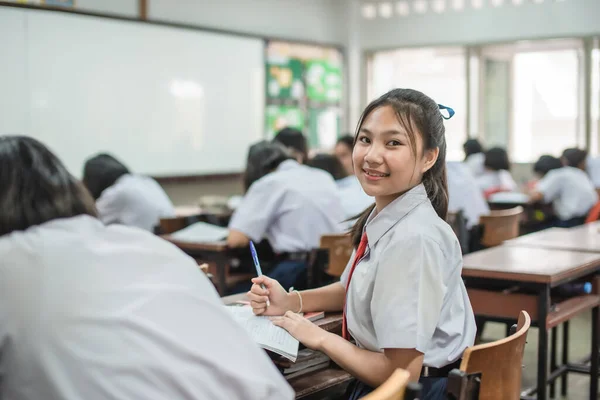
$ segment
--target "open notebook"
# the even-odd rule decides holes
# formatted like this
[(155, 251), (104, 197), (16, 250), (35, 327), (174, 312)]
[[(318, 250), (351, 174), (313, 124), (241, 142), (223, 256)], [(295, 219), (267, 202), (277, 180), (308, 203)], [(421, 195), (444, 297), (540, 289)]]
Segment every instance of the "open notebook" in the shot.
[(227, 228), (202, 222), (197, 222), (185, 228), (171, 234), (171, 238), (183, 242), (217, 242), (226, 239), (228, 235), (228, 230)]
[(269, 319), (269, 317), (255, 316), (250, 306), (231, 305), (233, 306), (226, 306), (233, 316), (236, 321), (241, 324), (249, 335), (258, 343), (260, 347), (278, 354), (294, 362), (295, 362), (298, 356), (299, 342), (285, 330), (274, 325)]

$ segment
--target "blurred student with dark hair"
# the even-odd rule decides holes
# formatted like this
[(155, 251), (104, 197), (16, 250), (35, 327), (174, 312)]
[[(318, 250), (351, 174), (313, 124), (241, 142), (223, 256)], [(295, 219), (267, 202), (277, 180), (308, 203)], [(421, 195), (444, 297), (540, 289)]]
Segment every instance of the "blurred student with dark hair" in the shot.
[(568, 148), (563, 151), (560, 161), (561, 161), (563, 165), (572, 167), (580, 169), (584, 171), (586, 170), (586, 160), (588, 156), (588, 151), (576, 148)]
[(351, 176), (355, 175), (354, 170), (352, 159), (352, 154), (354, 146), (354, 136), (347, 134), (346, 135), (339, 137), (334, 149), (334, 153), (342, 165), (346, 172), (347, 176)]
[[(579, 168), (567, 165), (563, 166), (564, 162), (554, 157), (544, 154), (534, 165), (533, 170), (540, 178), (530, 196), (530, 201), (535, 202), (541, 201), (552, 204), (556, 216), (558, 220), (554, 225), (561, 227), (570, 227), (583, 224), (590, 210), (598, 202), (598, 196), (592, 183), (586, 173)], [(576, 165), (581, 161), (572, 160)]]
[(463, 144), (463, 148), (465, 155), (465, 159), (464, 161), (474, 177), (477, 177), (483, 174), (485, 170), (484, 165), (485, 157), (483, 147), (480, 142), (476, 139), (469, 139)]
[(99, 154), (86, 161), (83, 174), (83, 181), (95, 200), (99, 218), (106, 224), (120, 224), (137, 227), (149, 231), (153, 231), (163, 217), (171, 217), (175, 214), (172, 202), (159, 184), (153, 179), (146, 176), (132, 174), (127, 167), (110, 154)]
[(374, 204), (374, 198), (366, 194), (356, 176), (352, 159), (352, 155), (355, 143), (354, 136), (347, 134), (339, 138), (333, 152), (342, 165), (347, 175), (346, 177), (337, 181), (343, 206), (348, 220), (351, 224), (356, 217), (362, 213), (365, 209)]
[(276, 276), (287, 290), (290, 286), (301, 287), (305, 284), (309, 252), (319, 246), (320, 238), (323, 234), (339, 232), (344, 218), (343, 211), (335, 183), (332, 177), (326, 172), (300, 164), (293, 158), (284, 146), (277, 142), (262, 141), (250, 146), (244, 178), (245, 194), (231, 218), (227, 243), (230, 248), (247, 247), (250, 240), (258, 243), (263, 239), (267, 239), (277, 256), (274, 268), (269, 272), (270, 276)]
[(362, 188), (356, 176), (352, 175), (347, 175), (345, 169), (336, 156), (328, 154), (318, 154), (308, 161), (307, 165), (316, 168), (321, 169), (329, 173), (336, 181), (339, 191), (340, 198), (347, 222), (348, 229), (353, 224), (353, 220), (363, 211), (368, 207), (374, 203), (374, 199), (366, 194)]
[(518, 186), (510, 173), (510, 164), (507, 153), (503, 148), (495, 147), (485, 152), (485, 156), (484, 165), (485, 169), (484, 173), (477, 178), (477, 183), (486, 198), (495, 193), (500, 192), (509, 192), (518, 190)]
[(308, 159), (308, 147), (306, 138), (301, 131), (295, 128), (288, 127), (279, 131), (276, 135), (273, 140), (278, 142), (287, 148), (298, 163), (305, 164)]
[(0, 398), (7, 399), (73, 400), (78, 399), (181, 399), (192, 400), (293, 399), (293, 392), (267, 356), (227, 312), (212, 285), (193, 260), (171, 244), (143, 230), (119, 225), (106, 226), (97, 219), (93, 199), (83, 185), (71, 176), (59, 159), (38, 141), (27, 137), (0, 137), (0, 261), (0, 341), (2, 348), (0, 355)]

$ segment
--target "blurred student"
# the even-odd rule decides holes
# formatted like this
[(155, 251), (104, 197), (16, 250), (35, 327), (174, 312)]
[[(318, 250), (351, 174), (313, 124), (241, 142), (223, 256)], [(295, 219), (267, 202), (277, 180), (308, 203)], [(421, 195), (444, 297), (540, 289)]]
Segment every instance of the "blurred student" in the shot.
[(366, 194), (362, 188), (357, 178), (353, 175), (347, 176), (345, 170), (337, 157), (329, 154), (318, 154), (308, 161), (308, 165), (314, 168), (318, 168), (330, 173), (335, 180), (339, 190), (340, 199), (344, 210), (346, 220), (350, 220), (348, 226), (350, 228), (353, 219), (374, 203), (374, 199)]
[(564, 166), (568, 166), (579, 169), (586, 172), (586, 162), (588, 154), (586, 150), (575, 148), (569, 148), (564, 150), (561, 156), (560, 160)]
[(274, 141), (278, 142), (286, 147), (296, 161), (301, 164), (305, 164), (308, 159), (308, 147), (306, 138), (301, 131), (295, 128), (288, 127), (279, 131), (274, 138)]
[(468, 167), (474, 177), (478, 177), (485, 172), (484, 164), (485, 158), (483, 147), (477, 139), (469, 139), (463, 144), (463, 148), (465, 155), (465, 163)]
[(88, 192), (44, 145), (34, 139), (23, 137), (1, 137), (0, 145), (0, 203), (3, 211), (0, 215), (0, 341), (2, 348), (0, 355), (0, 398), (17, 400), (34, 399), (58, 400), (101, 399), (174, 399), (197, 400), (294, 399), (294, 393), (266, 355), (228, 314), (212, 285), (198, 267), (195, 261), (167, 242), (143, 230), (119, 225), (104, 226), (97, 218), (93, 199)]
[(486, 199), (493, 194), (499, 192), (505, 192), (518, 191), (518, 186), (510, 173), (510, 164), (507, 153), (503, 148), (495, 147), (485, 152), (484, 166), (486, 171), (476, 179), (477, 184), (484, 195)]
[(540, 178), (530, 196), (532, 202), (542, 201), (546, 203), (551, 203), (558, 221), (552, 225), (562, 227), (570, 227), (583, 224), (589, 211), (598, 201), (598, 196), (592, 183), (584, 171), (578, 168), (566, 166), (557, 158), (544, 154), (534, 165), (533, 170)]
[(303, 286), (306, 278), (308, 252), (318, 247), (321, 235), (340, 231), (344, 215), (336, 185), (332, 177), (327, 172), (299, 164), (279, 142), (262, 141), (250, 147), (244, 179), (245, 195), (232, 217), (229, 226), (228, 246), (234, 248), (247, 247), (251, 239), (257, 243), (266, 238), (277, 255), (277, 263), (269, 274), (279, 280), (285, 288)]
[(458, 162), (446, 162), (447, 172), (449, 198), (448, 211), (454, 213), (461, 211), (466, 220), (466, 225), (469, 230), (479, 224), (479, 220), (482, 215), (488, 215), (490, 211), (489, 207), (481, 191), (475, 182), (470, 170), (464, 163)]
[(354, 145), (354, 137), (350, 135), (345, 135), (339, 138), (334, 149), (334, 153), (337, 158), (342, 165), (345, 171), (347, 176), (355, 176), (354, 169), (352, 159), (352, 153)]
[(94, 198), (100, 220), (106, 224), (120, 224), (137, 227), (149, 231), (153, 231), (163, 217), (173, 217), (175, 212), (173, 205), (169, 198), (160, 185), (153, 179), (149, 177), (130, 173), (127, 167), (111, 155), (107, 154), (99, 154), (87, 160), (84, 167), (83, 182)]

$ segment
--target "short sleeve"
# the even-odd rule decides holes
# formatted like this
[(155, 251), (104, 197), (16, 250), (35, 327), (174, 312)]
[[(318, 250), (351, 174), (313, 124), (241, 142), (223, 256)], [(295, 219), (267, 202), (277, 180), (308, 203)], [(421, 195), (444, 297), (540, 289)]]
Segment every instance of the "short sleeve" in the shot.
[(558, 170), (554, 170), (549, 172), (537, 183), (536, 190), (543, 194), (544, 200), (546, 202), (551, 202), (559, 196), (560, 192), (560, 186), (559, 175), (555, 173)]
[(243, 233), (253, 240), (258, 242), (263, 239), (269, 227), (275, 218), (284, 194), (284, 190), (274, 187), (274, 184), (269, 185), (267, 181), (253, 183), (236, 210), (232, 217), (228, 227), (231, 230), (236, 230)]
[(440, 247), (433, 239), (420, 235), (416, 235), (399, 243), (394, 243), (382, 252), (376, 275), (371, 304), (371, 312), (376, 336), (380, 348), (415, 349), (424, 353), (428, 347), (438, 324), (447, 290), (448, 273), (443, 270), (449, 268)]

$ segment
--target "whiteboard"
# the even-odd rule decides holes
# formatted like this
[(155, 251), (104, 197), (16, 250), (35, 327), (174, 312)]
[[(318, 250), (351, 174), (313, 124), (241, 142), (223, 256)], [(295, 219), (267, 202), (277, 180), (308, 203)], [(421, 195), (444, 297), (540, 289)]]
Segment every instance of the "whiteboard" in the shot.
[(0, 52), (3, 56), (0, 65), (0, 122), (0, 134), (22, 133), (40, 139), (59, 156), (74, 175), (81, 176), (84, 160), (97, 152), (110, 152), (125, 163), (132, 171), (157, 176), (173, 176), (238, 172), (244, 169), (248, 146), (263, 137), (265, 96), (264, 45), (262, 40), (125, 21), (37, 10), (22, 10), (0, 7)]

